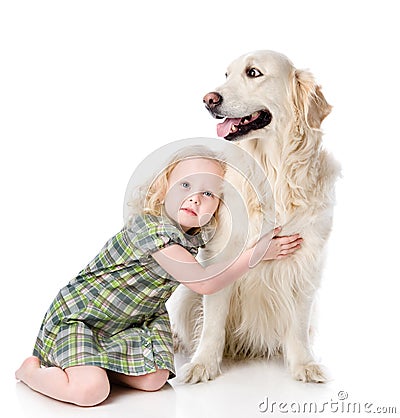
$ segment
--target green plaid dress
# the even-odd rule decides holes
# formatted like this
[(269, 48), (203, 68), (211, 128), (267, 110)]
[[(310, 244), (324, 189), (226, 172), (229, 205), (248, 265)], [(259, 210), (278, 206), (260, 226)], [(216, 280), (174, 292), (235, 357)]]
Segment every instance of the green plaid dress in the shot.
[(149, 215), (135, 216), (129, 226), (124, 228), (107, 242), (98, 255), (68, 285), (61, 289), (51, 305), (45, 316), (36, 341), (33, 354), (39, 358), (44, 366), (57, 366), (63, 369), (79, 365), (92, 365), (128, 375), (141, 375), (155, 372), (156, 368), (170, 370), (170, 378), (175, 376), (172, 336), (169, 319), (165, 304), (168, 299), (179, 283), (156, 263), (151, 254), (170, 245), (179, 244), (195, 255), (204, 242), (202, 233), (193, 235), (184, 234), (180, 228), (168, 219)]

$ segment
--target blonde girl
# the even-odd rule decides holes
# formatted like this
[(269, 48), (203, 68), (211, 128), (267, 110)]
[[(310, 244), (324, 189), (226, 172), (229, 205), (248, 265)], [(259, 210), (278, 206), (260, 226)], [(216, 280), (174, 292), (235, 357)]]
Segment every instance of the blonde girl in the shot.
[(168, 379), (175, 376), (172, 336), (165, 303), (180, 282), (199, 294), (212, 294), (240, 277), (259, 261), (287, 257), (300, 247), (301, 239), (298, 235), (286, 237), (276, 237), (279, 227), (262, 237), (254, 247), (244, 251), (235, 260), (203, 267), (195, 259), (198, 249), (206, 243), (206, 231), (220, 204), (225, 164), (212, 151), (203, 149), (200, 153), (185, 153), (168, 165), (146, 191), (144, 199), (135, 201), (136, 210), (122, 230), (108, 240), (97, 256), (57, 294), (45, 316), (38, 335), (32, 356), (27, 358), (16, 372), (16, 377), (34, 390), (55, 399), (83, 406), (91, 406), (101, 403), (109, 396), (111, 382), (146, 391), (155, 391), (163, 387)]

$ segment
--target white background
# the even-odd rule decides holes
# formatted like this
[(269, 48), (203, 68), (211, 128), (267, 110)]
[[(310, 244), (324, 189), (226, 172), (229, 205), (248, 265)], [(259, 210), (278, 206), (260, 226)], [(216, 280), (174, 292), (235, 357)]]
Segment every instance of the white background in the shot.
[(323, 125), (325, 144), (342, 164), (343, 177), (337, 184), (337, 205), (320, 300), (320, 334), (317, 350), (343, 389), (358, 398), (381, 402), (398, 398), (399, 350), (399, 264), (400, 234), (398, 209), (399, 173), (399, 28), (395, 1), (203, 1), (195, 3), (180, 1), (14, 1), (0, 2), (0, 42), (1, 238), (2, 324), (1, 349), (3, 394), (13, 400), (15, 389), (13, 371), (30, 352), (43, 315), (56, 292), (96, 255), (103, 243), (121, 227), (124, 192), (133, 170), (151, 152), (171, 141), (196, 136), (215, 137), (215, 122), (204, 109), (201, 97), (223, 82), (226, 66), (239, 55), (257, 49), (272, 49), (286, 54), (298, 68), (308, 68), (313, 72), (333, 110)]

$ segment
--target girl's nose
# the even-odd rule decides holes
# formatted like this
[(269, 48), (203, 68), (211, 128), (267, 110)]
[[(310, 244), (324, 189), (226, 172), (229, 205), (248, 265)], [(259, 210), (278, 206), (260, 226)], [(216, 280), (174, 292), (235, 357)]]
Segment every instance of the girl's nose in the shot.
[(197, 205), (198, 203), (199, 205), (200, 200), (200, 196), (199, 194), (196, 194), (192, 195), (189, 199), (189, 201)]

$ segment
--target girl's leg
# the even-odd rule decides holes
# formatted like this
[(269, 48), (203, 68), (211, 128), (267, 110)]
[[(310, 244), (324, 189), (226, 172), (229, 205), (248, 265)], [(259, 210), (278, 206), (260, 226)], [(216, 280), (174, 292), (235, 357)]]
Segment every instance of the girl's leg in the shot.
[(62, 401), (76, 404), (80, 406), (92, 406), (100, 403), (108, 397), (110, 390), (110, 386), (107, 373), (104, 369), (94, 366), (76, 366), (63, 369), (56, 367), (41, 368), (39, 359), (33, 356), (26, 359), (21, 366), (16, 372), (15, 376), (32, 389), (49, 397)]
[(138, 376), (131, 376), (109, 371), (109, 375), (112, 382), (133, 388), (145, 391), (156, 391), (160, 389), (164, 386), (167, 381), (169, 377), (169, 370), (161, 369), (157, 369), (157, 371), (152, 373), (147, 374)]

